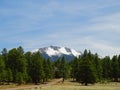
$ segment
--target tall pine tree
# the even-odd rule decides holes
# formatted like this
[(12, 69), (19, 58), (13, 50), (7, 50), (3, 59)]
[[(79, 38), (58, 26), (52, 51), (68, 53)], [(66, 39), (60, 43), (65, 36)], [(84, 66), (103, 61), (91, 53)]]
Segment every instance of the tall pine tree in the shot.
[(118, 60), (116, 54), (114, 57), (113, 55), (112, 61), (112, 65), (111, 63), (112, 69), (112, 77), (115, 82), (117, 82), (119, 77), (119, 65)]
[(38, 52), (36, 52), (32, 54), (31, 64), (29, 65), (31, 65), (30, 70), (30, 75), (33, 83), (37, 84), (41, 82), (42, 82), (42, 81), (44, 77), (43, 63), (43, 59), (40, 57), (40, 53)]

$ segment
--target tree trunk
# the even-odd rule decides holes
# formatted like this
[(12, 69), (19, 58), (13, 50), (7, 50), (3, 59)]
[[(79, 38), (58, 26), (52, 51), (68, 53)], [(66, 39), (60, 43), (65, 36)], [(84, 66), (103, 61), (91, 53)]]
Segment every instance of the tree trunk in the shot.
[(63, 84), (64, 82), (64, 76), (62, 82)]
[(87, 84), (89, 83), (85, 82), (85, 86), (89, 85)]

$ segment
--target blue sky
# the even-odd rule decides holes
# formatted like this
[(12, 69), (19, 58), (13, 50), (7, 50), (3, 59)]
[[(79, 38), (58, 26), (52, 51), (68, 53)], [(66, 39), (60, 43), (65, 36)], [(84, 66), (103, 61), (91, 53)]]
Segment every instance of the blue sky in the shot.
[(8, 50), (12, 48), (20, 46), (24, 47), (25, 51), (32, 50), (42, 47), (52, 45), (59, 46), (63, 46), (71, 48), (73, 48), (79, 51), (83, 51), (85, 49), (89, 49), (94, 53), (96, 52), (101, 56), (120, 54), (120, 22), (120, 0), (0, 0), (0, 49), (1, 51), (4, 47), (8, 49)]

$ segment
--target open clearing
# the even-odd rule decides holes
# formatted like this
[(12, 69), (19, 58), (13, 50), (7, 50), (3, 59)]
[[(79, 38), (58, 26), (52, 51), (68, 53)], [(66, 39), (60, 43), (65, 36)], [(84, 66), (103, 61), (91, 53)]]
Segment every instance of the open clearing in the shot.
[(86, 86), (82, 86), (81, 84), (75, 82), (71, 82), (68, 80), (63, 83), (60, 81), (63, 79), (57, 79), (55, 80), (54, 80), (48, 83), (49, 84), (35, 85), (20, 85), (22, 86), (11, 85), (7, 86), (9, 85), (3, 86), (5, 85), (1, 86), (0, 85), (0, 90), (120, 90), (120, 83), (115, 83), (111, 82), (113, 83), (102, 84), (96, 83), (98, 84)]

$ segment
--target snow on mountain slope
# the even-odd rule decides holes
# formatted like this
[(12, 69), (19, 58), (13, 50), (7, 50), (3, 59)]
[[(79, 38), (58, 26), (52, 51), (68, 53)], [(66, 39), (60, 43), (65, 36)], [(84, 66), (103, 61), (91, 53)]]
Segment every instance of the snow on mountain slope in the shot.
[(59, 52), (65, 54), (70, 55), (70, 52), (67, 52), (65, 48), (63, 47), (62, 46), (59, 50)]
[(47, 55), (48, 54), (50, 56), (55, 55), (59, 55), (59, 52), (58, 51), (53, 49), (53, 48), (48, 47), (45, 51)]
[(44, 58), (49, 58), (53, 60), (56, 59), (63, 57), (63, 56), (67, 59), (71, 60), (75, 57), (79, 57), (77, 56), (81, 55), (81, 53), (73, 49), (72, 49), (65, 47), (64, 47), (50, 46), (48, 47), (40, 48), (37, 50), (35, 51), (39, 51)]
[(73, 49), (71, 49), (72, 54), (76, 57), (77, 57), (81, 54)]

